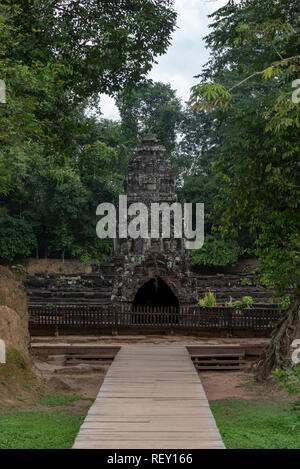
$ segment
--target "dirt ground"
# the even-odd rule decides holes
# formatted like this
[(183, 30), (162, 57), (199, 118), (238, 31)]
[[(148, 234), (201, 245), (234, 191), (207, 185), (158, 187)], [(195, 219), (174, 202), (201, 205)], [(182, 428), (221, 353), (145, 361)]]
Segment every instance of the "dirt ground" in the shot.
[(51, 336), (45, 337), (41, 336), (31, 337), (31, 343), (71, 344), (78, 343), (90, 343), (102, 345), (115, 345), (143, 343), (164, 344), (171, 344), (198, 345), (205, 344), (210, 345), (233, 344), (231, 345), (241, 344), (266, 345), (270, 339), (264, 338), (210, 338), (193, 336), (179, 335), (152, 335), (128, 335), (124, 336), (120, 335), (116, 336), (109, 335), (97, 336), (77, 336), (73, 335), (61, 336)]
[[(64, 357), (54, 357), (54, 359), (48, 360), (37, 358), (34, 359), (33, 364), (34, 371), (39, 374), (46, 385), (49, 393), (64, 394), (75, 394), (84, 398), (76, 401), (72, 404), (72, 412), (77, 413), (86, 412), (97, 395), (102, 384), (106, 373), (110, 366), (110, 362), (104, 362), (93, 371), (93, 367), (83, 365), (81, 371), (79, 367), (68, 367), (64, 366)], [(70, 410), (69, 405), (67, 410)]]
[(267, 399), (273, 397), (278, 397), (284, 399), (288, 399), (286, 392), (279, 389), (273, 382), (269, 381), (265, 383), (259, 383), (255, 381), (253, 373), (238, 370), (236, 371), (207, 371), (199, 372), (199, 376), (209, 401), (228, 398), (253, 399), (259, 399), (257, 398)]
[[(253, 374), (254, 373), (236, 370), (238, 371), (207, 371), (199, 372), (199, 376), (209, 401), (227, 398), (232, 398), (249, 399), (279, 397), (286, 399), (287, 395), (282, 391), (275, 387), (273, 383), (269, 382), (262, 384), (255, 381)], [(44, 371), (42, 375), (47, 378), (48, 384), (52, 392), (65, 393), (71, 392), (82, 395), (86, 398), (92, 399), (96, 398), (105, 376), (105, 372), (77, 376), (69, 375), (53, 375), (49, 369), (45, 372), (47, 365), (44, 364)], [(74, 404), (74, 411), (83, 410), (86, 408), (86, 401), (76, 401)], [(36, 365), (41, 369), (41, 362), (36, 362)]]

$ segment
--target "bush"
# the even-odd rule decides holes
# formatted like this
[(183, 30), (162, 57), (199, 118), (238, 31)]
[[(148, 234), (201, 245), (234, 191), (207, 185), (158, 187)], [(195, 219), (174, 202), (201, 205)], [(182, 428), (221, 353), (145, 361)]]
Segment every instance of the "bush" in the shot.
[(233, 302), (232, 298), (230, 295), (230, 300), (227, 302), (225, 304), (226, 307), (232, 307), (236, 309), (251, 308), (253, 305), (253, 298), (250, 296), (245, 296), (241, 299), (243, 300), (237, 300)]
[(291, 404), (291, 408), (293, 412), (294, 418), (293, 422), (290, 426), (293, 431), (300, 426), (300, 364), (293, 363), (290, 367), (284, 367), (275, 369), (271, 374), (269, 378), (275, 381), (277, 385), (281, 388), (286, 390), (290, 396), (292, 396), (295, 398)]
[(232, 303), (234, 304), (232, 304), (235, 309), (241, 309), (243, 308), (243, 304), (242, 301), (238, 300), (234, 302)]
[(251, 308), (253, 305), (253, 298), (250, 296), (244, 296), (242, 299), (242, 303), (244, 307), (249, 308)]
[(300, 397), (300, 364), (293, 363), (290, 367), (285, 367), (276, 369), (271, 373), (270, 378), (274, 380), (280, 388), (285, 389), (289, 395), (294, 396), (292, 395)]
[(32, 251), (36, 246), (36, 238), (33, 232), (32, 226), (26, 220), (10, 217), (4, 211), (0, 211), (0, 223), (1, 227), (0, 234), (0, 255), (2, 260), (13, 261), (17, 257), (29, 257)]
[(231, 296), (230, 297), (230, 298), (228, 302), (225, 302), (225, 306), (228, 307), (233, 307), (233, 300)]
[(230, 265), (235, 264), (238, 260), (239, 251), (239, 247), (236, 242), (231, 240), (229, 241), (222, 239), (217, 238), (211, 235), (207, 235), (205, 238), (204, 244), (202, 248), (198, 250), (191, 250), (190, 252), (194, 265), (221, 266)]
[(216, 298), (214, 294), (214, 293), (209, 290), (207, 294), (206, 292), (205, 295), (203, 299), (199, 299), (199, 305), (202, 306), (206, 306), (211, 307), (216, 306)]

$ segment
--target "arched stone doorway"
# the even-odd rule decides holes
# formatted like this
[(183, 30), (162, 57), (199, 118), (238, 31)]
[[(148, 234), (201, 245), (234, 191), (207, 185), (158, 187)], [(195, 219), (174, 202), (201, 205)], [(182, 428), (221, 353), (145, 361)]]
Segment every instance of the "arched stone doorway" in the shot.
[(133, 306), (159, 306), (166, 307), (164, 306), (175, 307), (177, 311), (179, 307), (179, 302), (177, 298), (169, 286), (160, 278), (152, 278), (143, 285), (139, 289), (136, 294), (133, 302)]

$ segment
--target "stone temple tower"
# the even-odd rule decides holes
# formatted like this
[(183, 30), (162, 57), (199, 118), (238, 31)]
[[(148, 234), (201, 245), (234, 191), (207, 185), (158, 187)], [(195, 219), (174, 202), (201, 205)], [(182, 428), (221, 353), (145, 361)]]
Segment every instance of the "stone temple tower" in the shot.
[[(149, 211), (148, 225), (150, 230), (151, 222), (150, 211), (151, 203), (160, 203), (165, 202), (170, 205), (177, 201), (177, 197), (175, 193), (175, 177), (172, 171), (170, 161), (164, 154), (165, 148), (158, 143), (155, 134), (148, 134), (143, 137), (140, 147), (134, 150), (129, 159), (127, 172), (124, 182), (124, 189), (127, 196), (127, 205), (135, 203), (141, 203), (145, 204)], [(116, 239), (114, 245), (114, 253), (124, 255), (135, 256), (144, 255), (149, 252), (155, 252), (174, 253), (176, 256), (184, 254), (183, 239), (172, 236), (173, 230), (173, 218), (171, 213), (171, 238), (152, 238), (147, 239), (143, 238), (133, 239), (129, 238), (125, 239)]]
[[(193, 276), (190, 271), (189, 253), (184, 249), (183, 238), (174, 238), (172, 227), (172, 214), (171, 217), (171, 233), (170, 238), (118, 238), (114, 240), (113, 252), (108, 262), (111, 267), (109, 272), (113, 282), (112, 301), (119, 303), (129, 303), (137, 305), (168, 306), (178, 306), (196, 301), (196, 293)], [(159, 144), (155, 135), (147, 134), (143, 138), (139, 147), (134, 150), (128, 161), (128, 168), (124, 183), (124, 189), (127, 196), (127, 207), (134, 203), (141, 202), (147, 206), (149, 213), (149, 231), (151, 226), (150, 213), (150, 204), (156, 202), (161, 203), (166, 202), (170, 205), (178, 200), (175, 191), (175, 177), (172, 171), (169, 158), (164, 155), (164, 148)], [(98, 265), (97, 270), (100, 274), (104, 274), (106, 263)]]

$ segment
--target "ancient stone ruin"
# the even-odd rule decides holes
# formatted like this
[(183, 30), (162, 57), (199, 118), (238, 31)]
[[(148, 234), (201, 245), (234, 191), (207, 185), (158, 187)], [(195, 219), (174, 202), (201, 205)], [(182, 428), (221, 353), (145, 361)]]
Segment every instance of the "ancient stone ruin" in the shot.
[[(111, 300), (121, 303), (132, 303), (138, 305), (148, 305), (157, 306), (187, 304), (196, 301), (195, 285), (190, 269), (190, 262), (188, 252), (184, 249), (183, 240), (175, 237), (171, 225), (171, 238), (143, 238), (133, 239), (129, 238), (115, 239), (113, 252), (109, 262), (114, 265), (115, 276)], [(140, 147), (133, 151), (129, 159), (127, 172), (124, 182), (124, 186), (128, 205), (139, 202), (144, 203), (149, 210), (149, 228), (151, 223), (150, 216), (150, 204), (154, 202), (171, 204), (177, 201), (177, 197), (175, 193), (175, 177), (171, 169), (170, 161), (164, 154), (164, 148), (159, 145), (155, 135), (149, 134), (142, 139)], [(105, 277), (105, 264), (93, 264), (94, 271)]]
[[(252, 295), (255, 305), (268, 307), (271, 294), (255, 282), (245, 284), (242, 280), (250, 275), (226, 274), (212, 274), (203, 269), (202, 273), (192, 272), (188, 251), (184, 249), (183, 240), (172, 237), (168, 239), (133, 239), (129, 238), (115, 239), (111, 256), (104, 262), (93, 262), (92, 273), (67, 275), (54, 274), (46, 275), (42, 273), (27, 277), (25, 281), (31, 304), (73, 304), (91, 304), (95, 305), (114, 304), (156, 306), (182, 306), (196, 304), (209, 288), (216, 294), (218, 304), (223, 304), (231, 298), (236, 301), (247, 295)], [(166, 202), (171, 204), (177, 200), (175, 192), (175, 177), (171, 169), (170, 161), (164, 154), (164, 148), (160, 146), (155, 135), (144, 135), (139, 147), (130, 155), (124, 186), (128, 205), (141, 201), (149, 207), (151, 202)]]

